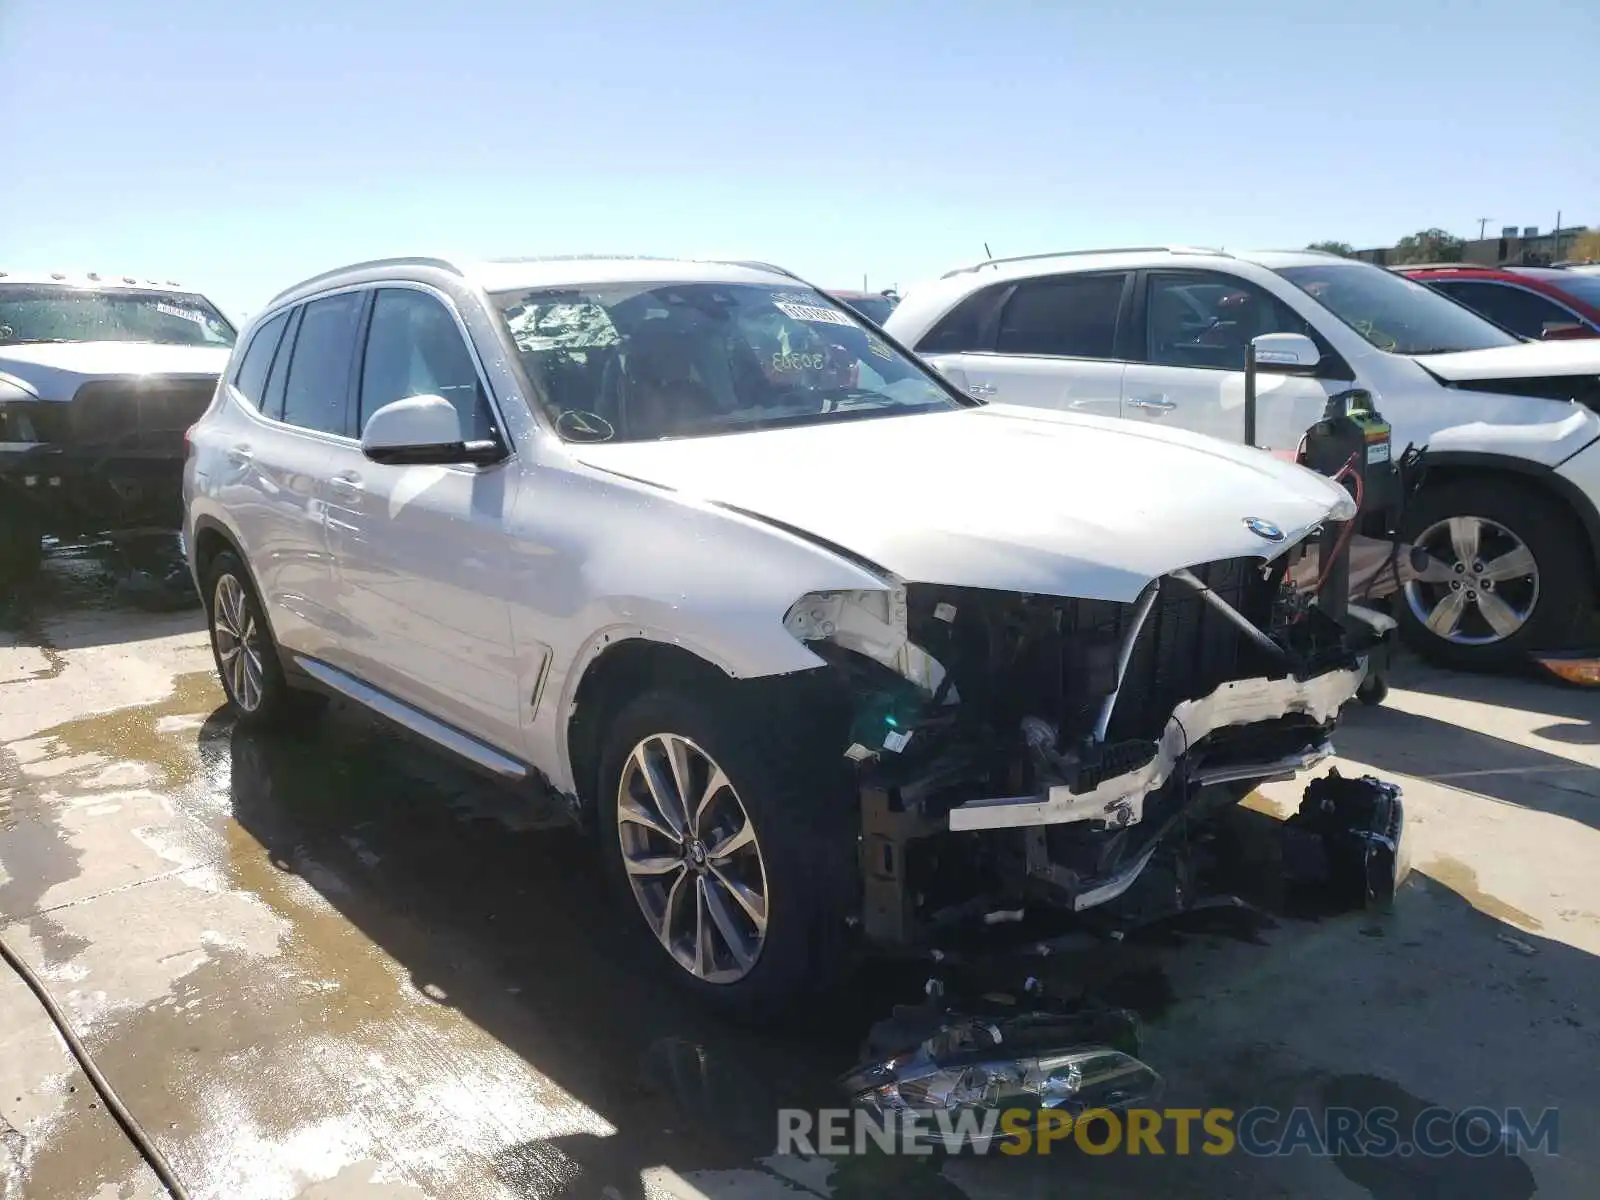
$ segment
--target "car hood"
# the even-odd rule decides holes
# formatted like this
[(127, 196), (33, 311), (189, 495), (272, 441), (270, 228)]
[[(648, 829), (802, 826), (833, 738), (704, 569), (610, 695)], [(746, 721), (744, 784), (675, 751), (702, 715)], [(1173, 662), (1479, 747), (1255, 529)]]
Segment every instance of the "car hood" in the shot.
[(1438, 377), (1449, 382), (1467, 382), (1494, 379), (1531, 378), (1570, 375), (1600, 375), (1600, 340), (1574, 339), (1543, 342), (1533, 342), (1473, 351), (1415, 356), (1415, 361)]
[[(1114, 419), (992, 405), (956, 412), (849, 420), (805, 427), (633, 444), (568, 445), (571, 455), (586, 465), (730, 507), (867, 560), (907, 581), (1130, 602), (1150, 580), (1180, 567), (1236, 556), (1276, 557), (1324, 520), (1346, 493), (1319, 475), (1259, 451), (1179, 431), (1142, 429)], [(1275, 524), (1285, 535), (1275, 543), (1251, 530), (1251, 520)]]
[(232, 352), (226, 347), (191, 346), (119, 341), (96, 342), (0, 345), (0, 377), (8, 377), (46, 400), (70, 400), (80, 385), (95, 380), (153, 375), (220, 376)]

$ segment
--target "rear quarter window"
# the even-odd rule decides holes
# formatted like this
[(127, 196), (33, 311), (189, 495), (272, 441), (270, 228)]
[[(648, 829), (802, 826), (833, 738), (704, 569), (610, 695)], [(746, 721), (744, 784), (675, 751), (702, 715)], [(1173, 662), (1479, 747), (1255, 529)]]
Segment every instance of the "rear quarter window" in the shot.
[(288, 314), (284, 313), (273, 318), (261, 326), (253, 336), (235, 371), (232, 381), (233, 387), (244, 400), (257, 410), (261, 408), (268, 374), (287, 323)]
[(994, 310), (1010, 285), (1002, 284), (985, 288), (966, 297), (940, 319), (919, 341), (914, 348), (918, 353), (958, 353), (990, 349), (986, 337)]

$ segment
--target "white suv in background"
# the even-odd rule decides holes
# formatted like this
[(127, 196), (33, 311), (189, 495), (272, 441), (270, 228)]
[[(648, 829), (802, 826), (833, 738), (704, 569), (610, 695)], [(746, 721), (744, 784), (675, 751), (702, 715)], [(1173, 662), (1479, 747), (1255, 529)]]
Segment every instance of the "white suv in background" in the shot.
[(1510, 665), (1531, 650), (1558, 649), (1578, 635), (1595, 608), (1600, 550), (1600, 342), (1526, 343), (1427, 287), (1375, 266), (1316, 252), (1233, 253), (1185, 248), (1140, 248), (993, 260), (955, 271), (909, 292), (886, 321), (887, 331), (976, 398), (1133, 420), (1242, 442), (1245, 345), (1262, 334), (1301, 335), (1260, 360), (1257, 444), (1290, 457), (1331, 396), (1350, 387), (1365, 388), (1393, 427), (1396, 454), (1409, 443), (1428, 447), (1425, 483), (1404, 514), (1404, 537), (1428, 551), (1430, 566), (1405, 588), (1396, 615), (1410, 644), (1446, 666), (1479, 667)]
[(853, 313), (793, 276), (762, 265), (600, 259), (458, 265), (431, 259), (360, 264), (307, 281), (269, 302), (244, 333), (211, 407), (192, 430), (185, 482), (187, 543), (230, 707), (243, 723), (280, 717), (306, 688), (339, 693), (513, 784), (545, 784), (596, 830), (615, 894), (650, 956), (710, 1001), (765, 1012), (830, 979), (852, 926), (873, 945), (922, 946), (953, 917), (1027, 904), (1082, 909), (1116, 900), (1168, 842), (1266, 777), (1284, 777), (1324, 756), (1341, 707), (1359, 688), (1376, 634), (1305, 607), (1285, 574), (1314, 529), (1354, 514), (1347, 492), (1303, 468), (1189, 434), (971, 402)]

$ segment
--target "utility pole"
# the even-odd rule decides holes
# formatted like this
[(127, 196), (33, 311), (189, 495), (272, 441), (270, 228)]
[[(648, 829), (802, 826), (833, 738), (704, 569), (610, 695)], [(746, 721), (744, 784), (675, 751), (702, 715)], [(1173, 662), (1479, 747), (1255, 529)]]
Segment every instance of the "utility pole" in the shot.
[(1480, 228), (1479, 241), (1484, 240), (1487, 222), (1494, 218), (1488, 217), (1480, 217)]
[(1554, 232), (1552, 257), (1551, 262), (1560, 261), (1561, 228), (1562, 212), (1558, 210)]

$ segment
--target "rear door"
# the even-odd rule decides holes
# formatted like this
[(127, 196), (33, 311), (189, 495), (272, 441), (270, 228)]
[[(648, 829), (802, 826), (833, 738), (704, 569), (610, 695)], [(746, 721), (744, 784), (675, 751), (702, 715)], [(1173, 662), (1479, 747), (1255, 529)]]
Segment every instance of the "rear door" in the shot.
[(1122, 410), (1131, 419), (1189, 430), (1238, 444), (1244, 441), (1244, 370), (1247, 344), (1256, 336), (1277, 331), (1310, 335), (1325, 358), (1313, 374), (1288, 373), (1265, 366), (1258, 369), (1257, 444), (1289, 456), (1295, 451), (1305, 431), (1321, 417), (1330, 395), (1350, 386), (1350, 373), (1333, 350), (1307, 322), (1269, 292), (1244, 279), (1214, 270), (1160, 270), (1142, 272), (1135, 294), (1131, 324), (1139, 361), (1130, 364), (1123, 377)]
[(950, 379), (973, 396), (990, 402), (1050, 408), (1113, 417), (1120, 415), (1123, 362), (1123, 320), (1132, 279), (1131, 272), (1082, 272), (1040, 277), (992, 287), (969, 298), (926, 336), (918, 347)]
[[(499, 749), (518, 755), (521, 741), (520, 682), (505, 593), (506, 521), (516, 490), (515, 459), (488, 467), (464, 465), (385, 465), (370, 461), (354, 441), (333, 452), (328, 537), (336, 568), (338, 604), (347, 621), (338, 664), (374, 686)], [(499, 428), (476, 360), (449, 304), (430, 290), (393, 283), (373, 291), (354, 397), (354, 429), (359, 429), (379, 406), (414, 395), (439, 395), (455, 404), (468, 441), (494, 437)]]
[[(307, 364), (320, 353), (324, 320), (321, 312), (309, 330), (301, 330), (307, 305), (270, 319), (255, 335), (230, 386), (231, 396), (246, 410), (220, 428), (221, 460), (215, 483), (219, 502), (234, 520), (279, 645), (316, 656), (324, 652), (333, 618), (324, 519), (324, 482), (331, 443), (322, 431), (285, 420), (285, 401), (292, 364), (296, 361), (297, 396), (304, 396), (309, 376)], [(295, 419), (306, 419), (306, 405), (296, 403)]]

